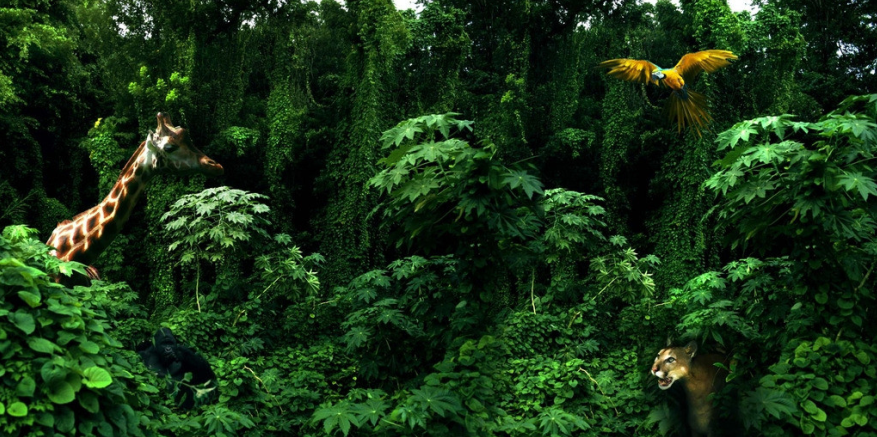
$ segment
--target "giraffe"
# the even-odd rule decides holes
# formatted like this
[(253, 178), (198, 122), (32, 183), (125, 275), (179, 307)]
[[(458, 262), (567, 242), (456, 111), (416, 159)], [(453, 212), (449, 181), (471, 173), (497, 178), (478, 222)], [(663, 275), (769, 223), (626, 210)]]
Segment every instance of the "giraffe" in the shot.
[[(53, 247), (52, 254), (64, 261), (75, 261), (88, 265), (95, 261), (121, 231), (124, 224), (129, 218), (137, 200), (152, 177), (159, 174), (184, 174), (200, 173), (210, 176), (223, 175), (224, 168), (192, 145), (186, 129), (174, 126), (167, 114), (159, 112), (156, 117), (158, 122), (156, 131), (147, 133), (146, 140), (142, 142), (124, 167), (118, 179), (106, 197), (100, 204), (77, 215), (72, 219), (58, 224), (46, 244)], [(89, 275), (96, 278), (96, 270), (89, 268)]]

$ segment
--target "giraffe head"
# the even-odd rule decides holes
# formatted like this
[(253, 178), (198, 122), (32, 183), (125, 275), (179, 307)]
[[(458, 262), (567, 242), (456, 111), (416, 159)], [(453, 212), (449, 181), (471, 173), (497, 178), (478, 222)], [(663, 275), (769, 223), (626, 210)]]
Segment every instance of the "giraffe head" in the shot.
[(201, 173), (207, 176), (218, 176), (224, 173), (223, 167), (200, 151), (192, 144), (186, 129), (174, 126), (167, 114), (159, 112), (157, 116), (158, 125), (156, 131), (147, 133), (146, 145), (153, 157), (152, 164), (156, 171), (161, 173), (182, 174)]

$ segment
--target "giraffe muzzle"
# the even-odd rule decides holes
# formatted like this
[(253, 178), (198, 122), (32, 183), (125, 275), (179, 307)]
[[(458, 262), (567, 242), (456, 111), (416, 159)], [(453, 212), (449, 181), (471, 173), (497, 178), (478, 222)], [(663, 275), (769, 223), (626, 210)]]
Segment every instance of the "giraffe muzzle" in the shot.
[(208, 176), (220, 176), (224, 174), (224, 169), (221, 164), (218, 163), (205, 155), (200, 158), (200, 165), (203, 173)]

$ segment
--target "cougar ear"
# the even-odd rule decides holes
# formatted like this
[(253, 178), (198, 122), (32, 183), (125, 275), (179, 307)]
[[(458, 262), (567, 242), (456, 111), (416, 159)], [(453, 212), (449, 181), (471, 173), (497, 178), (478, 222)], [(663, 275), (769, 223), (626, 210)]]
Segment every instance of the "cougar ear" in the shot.
[(686, 353), (690, 358), (694, 358), (695, 355), (698, 347), (697, 342), (692, 340), (686, 345), (684, 349)]
[(672, 344), (672, 337), (668, 335), (666, 341), (666, 346), (664, 346), (669, 348)]

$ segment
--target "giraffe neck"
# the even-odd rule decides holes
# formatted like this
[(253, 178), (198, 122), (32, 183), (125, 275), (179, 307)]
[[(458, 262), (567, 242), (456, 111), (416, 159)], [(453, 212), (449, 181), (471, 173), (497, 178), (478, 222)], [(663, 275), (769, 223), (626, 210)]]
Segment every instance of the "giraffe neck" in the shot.
[(148, 148), (143, 142), (124, 167), (117, 181), (102, 202), (96, 206), (77, 215), (72, 220), (61, 223), (56, 227), (47, 243), (55, 248), (55, 256), (64, 261), (76, 261), (86, 264), (91, 264), (121, 231), (148, 182), (157, 172), (159, 157)]

